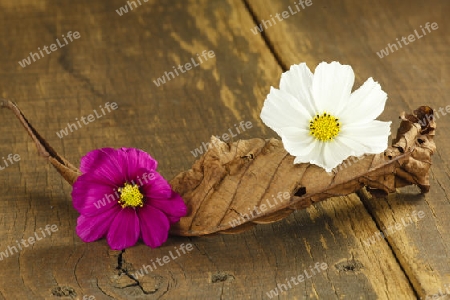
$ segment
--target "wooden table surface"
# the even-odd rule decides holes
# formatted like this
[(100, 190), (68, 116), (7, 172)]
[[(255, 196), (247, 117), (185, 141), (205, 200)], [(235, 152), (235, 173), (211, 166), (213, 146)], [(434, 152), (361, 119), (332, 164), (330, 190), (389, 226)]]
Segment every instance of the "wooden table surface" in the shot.
[[(430, 192), (422, 196), (413, 185), (381, 199), (372, 199), (364, 192), (333, 198), (293, 214), (278, 223), (258, 226), (241, 234), (204, 237), (172, 237), (160, 248), (152, 249), (140, 243), (123, 251), (111, 250), (104, 239), (90, 243), (83, 243), (75, 232), (77, 213), (71, 203), (71, 188), (45, 160), (37, 156), (35, 146), (12, 113), (0, 109), (0, 157), (17, 154), (21, 158), (0, 171), (0, 253), (17, 244), (16, 240), (37, 236), (42, 239), (0, 260), (0, 299), (271, 299), (324, 299), (450, 299), (450, 149), (448, 140), (450, 120), (444, 108), (450, 104), (449, 0), (420, 1), (312, 0), (303, 4), (288, 0), (223, 0), (173, 1), (135, 0), (130, 10), (125, 0), (99, 1), (16, 1), (0, 0), (0, 19), (0, 97), (16, 101), (32, 123), (57, 151), (77, 166), (84, 154), (93, 149), (104, 147), (135, 147), (145, 150), (158, 160), (160, 173), (168, 179), (189, 168), (197, 158), (192, 154), (214, 135), (221, 135), (243, 120), (253, 125), (235, 139), (278, 137), (258, 117), (270, 86), (278, 87), (281, 74), (291, 65), (306, 62), (312, 70), (322, 61), (338, 61), (352, 66), (356, 74), (355, 89), (371, 76), (380, 83), (389, 98), (380, 120), (392, 120), (394, 134), (400, 111), (411, 111), (423, 104), (444, 111), (437, 120), (436, 151), (433, 157)], [(61, 137), (56, 133), (108, 103), (116, 102), (119, 107)], [(194, 248), (134, 280), (131, 275), (179, 248), (183, 243)], [(421, 37), (397, 49), (392, 45), (416, 31)], [(196, 61), (191, 70), (175, 73), (174, 66)], [(305, 274), (305, 281), (287, 287), (287, 279)], [(423, 34), (427, 22), (437, 24), (438, 28)], [(260, 33), (255, 28), (263, 19), (267, 28)], [(317, 263), (327, 267), (313, 275)], [(276, 288), (284, 289), (278, 296), (269, 293)], [(167, 73), (166, 83), (154, 83)], [(44, 229), (55, 224), (50, 236)], [(384, 240), (378, 231), (383, 231), (388, 237)], [(382, 48), (389, 54), (380, 57)], [(278, 19), (284, 10), (286, 19)]]

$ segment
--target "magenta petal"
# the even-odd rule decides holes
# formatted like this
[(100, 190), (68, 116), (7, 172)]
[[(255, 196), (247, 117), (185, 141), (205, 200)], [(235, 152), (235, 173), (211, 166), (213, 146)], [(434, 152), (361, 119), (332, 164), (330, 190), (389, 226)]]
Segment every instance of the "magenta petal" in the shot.
[(84, 156), (81, 158), (80, 169), (83, 174), (92, 171), (96, 169), (100, 166), (106, 161), (110, 159), (110, 158), (117, 150), (113, 148), (103, 148), (101, 149), (97, 149), (89, 152)]
[(93, 217), (89, 217), (82, 215), (78, 216), (77, 223), (76, 232), (79, 237), (85, 242), (90, 242), (95, 241), (105, 236), (113, 219), (120, 209), (120, 206), (109, 210), (100, 215)]
[(150, 181), (142, 187), (141, 188), (142, 191), (144, 195), (147, 199), (166, 199), (170, 197), (172, 192), (171, 186), (169, 184), (159, 173), (155, 172), (154, 171), (154, 175), (153, 180)]
[(155, 179), (157, 175), (159, 175), (160, 174), (155, 171), (150, 171), (146, 169), (142, 168), (140, 168), (136, 170), (135, 175), (131, 181), (130, 182), (130, 183), (138, 185), (140, 187), (142, 187), (148, 184), (152, 184), (150, 183)]
[(73, 189), (71, 194), (73, 199), (73, 205), (76, 210), (82, 214), (86, 214), (90, 216), (96, 215), (105, 211), (111, 208), (112, 206), (117, 205), (118, 198), (116, 194), (116, 190), (109, 186), (89, 181), (89, 178), (85, 178), (85, 174), (80, 176), (74, 184)]
[(125, 174), (127, 180), (130, 181), (136, 178), (139, 169), (145, 169), (150, 172), (156, 170), (157, 166), (156, 160), (152, 158), (149, 154), (141, 150), (133, 148), (121, 148), (117, 150), (118, 156), (118, 163), (125, 167), (124, 172), (124, 176)]
[(126, 181), (126, 177), (123, 170), (127, 167), (119, 164), (114, 160), (114, 154), (110, 160), (103, 162), (102, 165), (86, 174), (89, 176), (91, 181), (101, 183), (115, 187), (123, 185)]
[(139, 237), (140, 233), (140, 222), (136, 210), (131, 208), (120, 209), (120, 210), (112, 222), (107, 235), (107, 239), (108, 243), (112, 249), (117, 250), (122, 250), (129, 247), (134, 245), (137, 241)]
[(166, 216), (168, 217), (170, 223), (173, 224), (179, 222), (181, 218), (179, 217), (168, 216), (170, 215)]
[(140, 220), (141, 235), (143, 240), (145, 244), (153, 248), (159, 247), (167, 240), (170, 227), (169, 221), (167, 217), (164, 213), (157, 209), (149, 205), (144, 205), (138, 212)]
[[(104, 148), (89, 152), (82, 159), (80, 168), (83, 174), (74, 182), (72, 194), (74, 207), (82, 214), (78, 219), (77, 232), (84, 241), (93, 241), (106, 235), (108, 243), (112, 249), (120, 250), (134, 245), (141, 236), (149, 247), (158, 247), (167, 240), (170, 227), (170, 223), (178, 222), (180, 218), (187, 214), (187, 208), (181, 197), (172, 190), (168, 182), (156, 171), (157, 163), (149, 154), (141, 150), (132, 148)], [(136, 184), (144, 197), (144, 207), (135, 209), (128, 207), (122, 208), (117, 202), (120, 197), (118, 189), (123, 187), (125, 183)]]
[(184, 202), (182, 198), (176, 193), (172, 191), (172, 197), (169, 199), (151, 199), (148, 204), (149, 205), (158, 209), (166, 214), (169, 218), (171, 223), (179, 222), (179, 219), (187, 214), (187, 207)]

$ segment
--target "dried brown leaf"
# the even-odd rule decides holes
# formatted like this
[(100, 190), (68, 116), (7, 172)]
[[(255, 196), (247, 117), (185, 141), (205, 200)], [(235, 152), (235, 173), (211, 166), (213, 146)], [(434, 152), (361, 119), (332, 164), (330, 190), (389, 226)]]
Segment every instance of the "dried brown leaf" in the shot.
[(8, 100), (0, 99), (0, 107), (8, 108), (14, 113), (35, 143), (39, 154), (44, 157), (50, 162), (69, 184), (73, 184), (78, 176), (82, 174), (79, 170), (63, 157), (58, 154), (36, 130), (30, 123), (16, 104)]
[[(209, 149), (200, 159), (196, 161), (191, 169), (176, 176), (171, 182), (173, 189), (182, 195), (189, 208), (189, 214), (172, 227), (171, 234), (193, 236), (217, 233), (236, 233), (248, 229), (254, 224), (269, 223), (283, 219), (296, 209), (303, 209), (314, 203), (321, 201), (330, 197), (347, 195), (356, 191), (365, 186), (375, 196), (382, 196), (392, 192), (398, 187), (415, 184), (424, 192), (428, 192), (429, 188), (428, 172), (431, 165), (431, 156), (435, 150), (433, 138), (436, 126), (432, 119), (422, 124), (422, 116), (432, 110), (428, 107), (421, 107), (412, 114), (401, 113), (401, 123), (392, 146), (383, 153), (365, 156), (361, 158), (350, 157), (345, 161), (331, 174), (317, 166), (309, 164), (293, 164), (294, 157), (288, 154), (279, 140), (275, 139), (266, 140), (260, 139), (242, 140), (232, 143), (225, 143), (212, 136)], [(279, 197), (279, 193), (289, 193), (289, 199)]]
[[(181, 173), (170, 181), (172, 188), (182, 196), (189, 209), (189, 213), (170, 229), (172, 234), (186, 236), (194, 236), (218, 233), (237, 233), (248, 229), (257, 224), (266, 224), (281, 220), (297, 209), (303, 209), (315, 203), (334, 196), (343, 196), (354, 192), (365, 186), (374, 196), (383, 196), (399, 187), (415, 184), (424, 192), (428, 192), (429, 188), (428, 172), (431, 165), (431, 156), (436, 149), (433, 139), (436, 127), (433, 117), (433, 110), (426, 106), (421, 106), (411, 114), (401, 113), (401, 122), (392, 146), (383, 153), (365, 156), (361, 158), (350, 157), (339, 166), (334, 173), (328, 173), (322, 168), (309, 164), (293, 164), (294, 157), (288, 154), (279, 140), (275, 139), (264, 140), (260, 139), (240, 140), (233, 143), (224, 143), (213, 136), (207, 152), (194, 163), (192, 169)], [(73, 184), (81, 172), (64, 158), (57, 154), (32, 126), (17, 106), (9, 100), (0, 100), (0, 106), (11, 109), (30, 135), (38, 148), (38, 152), (48, 160), (69, 183)]]

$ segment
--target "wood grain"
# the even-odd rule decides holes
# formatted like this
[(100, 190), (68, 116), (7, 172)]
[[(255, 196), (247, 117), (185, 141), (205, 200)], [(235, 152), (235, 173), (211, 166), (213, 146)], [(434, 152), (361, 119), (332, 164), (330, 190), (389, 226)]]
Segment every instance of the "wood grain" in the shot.
[[(357, 86), (370, 76), (380, 83), (389, 96), (385, 111), (380, 118), (384, 120), (395, 119), (395, 111), (401, 108), (427, 104), (435, 108), (444, 108), (450, 103), (443, 98), (449, 91), (448, 81), (449, 59), (448, 45), (450, 41), (448, 19), (444, 13), (450, 9), (449, 3), (444, 1), (431, 1), (425, 5), (415, 1), (399, 3), (380, 1), (375, 5), (369, 5), (365, 0), (357, 4), (353, 1), (334, 2), (328, 1), (314, 1), (314, 4), (297, 17), (293, 16), (274, 27), (267, 30), (266, 35), (276, 54), (285, 66), (298, 62), (299, 55), (312, 66), (323, 60), (336, 60), (348, 62), (355, 69)], [(447, 189), (448, 185), (448, 167), (446, 162), (448, 149), (446, 138), (450, 122), (441, 112), (436, 139), (438, 151), (433, 159), (434, 165), (431, 172), (431, 191), (423, 197), (416, 196), (417, 189), (407, 189), (400, 193), (381, 201), (363, 196), (364, 202), (376, 222), (379, 229), (388, 234), (385, 228), (398, 222), (414, 211), (424, 211), (426, 218), (392, 234), (387, 240), (418, 296), (422, 298), (447, 295), (449, 257), (447, 249), (450, 241), (445, 233), (448, 227), (447, 212), (449, 205)], [(376, 53), (396, 42), (396, 38), (419, 32), (426, 22), (436, 22), (439, 28), (381, 59)], [(269, 15), (289, 5), (288, 1), (275, 4), (269, 1), (263, 4), (249, 1), (251, 7), (260, 19), (267, 19)], [(341, 22), (330, 22), (333, 16), (340, 16)], [(392, 293), (379, 298), (396, 298)], [(288, 39), (290, 43), (280, 43)], [(391, 280), (390, 276), (385, 276), (386, 280)]]
[[(1, 65), (0, 96), (17, 102), (34, 125), (59, 153), (76, 165), (85, 153), (95, 148), (128, 146), (144, 149), (159, 161), (159, 171), (168, 179), (189, 168), (196, 159), (191, 152), (209, 140), (211, 135), (221, 135), (241, 121), (252, 121), (253, 128), (239, 135), (236, 139), (277, 137), (259, 120), (259, 113), (270, 86), (277, 86), (282, 71), (292, 64), (304, 61), (313, 69), (318, 62), (335, 60), (352, 65), (356, 74), (356, 87), (372, 76), (390, 96), (381, 120), (395, 120), (399, 111), (409, 111), (424, 104), (439, 108), (449, 104), (445, 98), (449, 93), (449, 28), (447, 14), (450, 5), (446, 0), (391, 2), (313, 0), (312, 6), (267, 30), (264, 35), (251, 33), (251, 28), (293, 3), (289, 1), (248, 0), (144, 2), (121, 17), (115, 12), (127, 1), (12, 1), (0, 0)], [(85, 244), (77, 236), (74, 230), (78, 216), (71, 203), (69, 186), (52, 167), (36, 156), (35, 146), (12, 115), (1, 110), (0, 157), (19, 153), (21, 160), (0, 172), (0, 253), (20, 239), (29, 237), (48, 224), (56, 224), (59, 231), (0, 262), (0, 299), (79, 299), (91, 295), (101, 299), (268, 299), (267, 292), (318, 262), (328, 263), (327, 270), (282, 293), (278, 299), (410, 299), (436, 294), (448, 283), (448, 173), (448, 117), (438, 119), (437, 152), (434, 158), (430, 193), (422, 198), (409, 190), (384, 200), (362, 200), (356, 195), (336, 198), (297, 212), (279, 223), (257, 226), (246, 233), (198, 238), (172, 237), (159, 249), (150, 249), (141, 243), (124, 251), (111, 251), (105, 240)], [(425, 218), (368, 248), (363, 241), (413, 210), (424, 210)], [(382, 59), (376, 53), (399, 37), (409, 34), (427, 22), (438, 22), (439, 29)], [(69, 31), (79, 31), (81, 38), (23, 68), (17, 63)], [(118, 102), (118, 109), (60, 139), (57, 132), (106, 103)], [(158, 87), (152, 82), (178, 65), (189, 62), (204, 50), (213, 50), (216, 56)], [(129, 275), (183, 244), (192, 243), (194, 249), (136, 280)]]

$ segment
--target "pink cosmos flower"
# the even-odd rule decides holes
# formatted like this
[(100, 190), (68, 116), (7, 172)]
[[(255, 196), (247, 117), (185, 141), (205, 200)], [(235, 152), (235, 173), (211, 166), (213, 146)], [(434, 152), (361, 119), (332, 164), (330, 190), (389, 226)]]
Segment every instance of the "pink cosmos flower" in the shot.
[(153, 248), (160, 246), (167, 240), (170, 224), (178, 222), (181, 217), (186, 215), (187, 208), (182, 198), (172, 190), (168, 182), (157, 171), (157, 162), (147, 153), (141, 150), (133, 148), (104, 148), (90, 151), (82, 158), (80, 167), (82, 175), (78, 177), (73, 186), (72, 196), (75, 209), (81, 214), (77, 221), (76, 233), (85, 242), (91, 242), (106, 236), (107, 241), (112, 249), (119, 250), (132, 246), (141, 238), (145, 244)]

